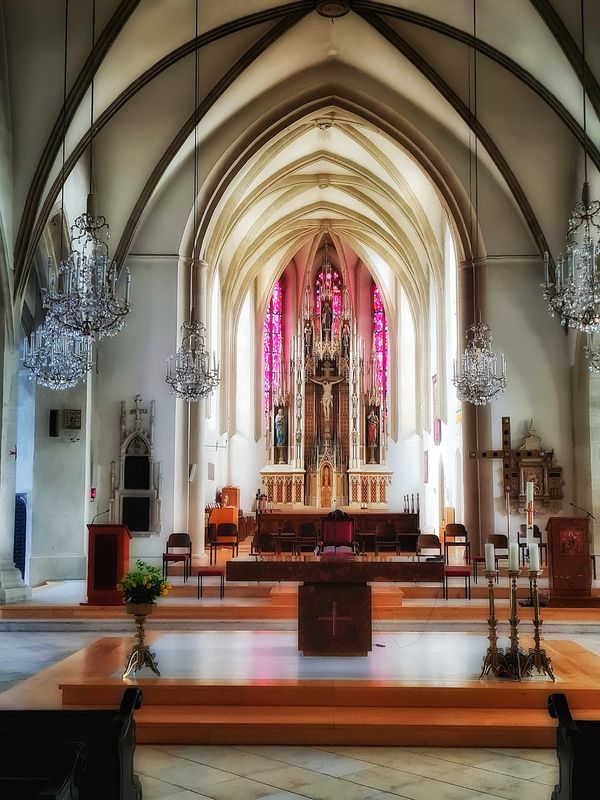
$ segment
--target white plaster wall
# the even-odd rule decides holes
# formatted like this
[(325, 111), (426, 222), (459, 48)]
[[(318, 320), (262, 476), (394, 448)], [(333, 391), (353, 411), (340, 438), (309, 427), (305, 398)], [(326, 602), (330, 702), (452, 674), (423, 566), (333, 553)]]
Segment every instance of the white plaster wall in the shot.
[[(247, 512), (253, 510), (256, 491), (261, 486), (259, 472), (266, 464), (266, 454), (263, 436), (255, 442), (254, 433), (252, 400), (256, 395), (256, 385), (262, 387), (262, 376), (254, 373), (254, 349), (256, 345), (255, 332), (256, 328), (255, 315), (252, 303), (252, 294), (248, 292), (239, 321), (236, 344), (237, 354), (236, 394), (236, 431), (229, 442), (229, 476), (231, 485), (240, 486), (240, 506)], [(259, 391), (257, 402), (262, 403), (262, 393)]]
[[(131, 310), (125, 327), (116, 337), (101, 341), (98, 350), (98, 373), (95, 384), (94, 407), (94, 439), (92, 472), (98, 474), (96, 509), (100, 511), (108, 507), (110, 496), (110, 463), (119, 461), (120, 403), (125, 399), (128, 412), (132, 408), (135, 395), (139, 393), (149, 413), (151, 400), (156, 402), (154, 451), (155, 459), (161, 462), (163, 481), (161, 501), (162, 528), (160, 534), (133, 538), (130, 548), (131, 562), (140, 556), (151, 563), (159, 561), (173, 521), (175, 409), (175, 399), (164, 380), (166, 359), (177, 347), (176, 307), (177, 257), (137, 256), (128, 259), (131, 275)], [(148, 415), (143, 418), (147, 424)]]
[[(574, 499), (572, 414), (571, 407), (571, 374), (567, 336), (557, 320), (549, 316), (539, 287), (543, 280), (542, 259), (516, 259), (508, 257), (489, 262), (485, 277), (487, 290), (484, 314), (492, 329), (494, 350), (505, 353), (507, 361), (507, 389), (491, 406), (492, 442), (480, 442), (481, 447), (501, 447), (501, 416), (511, 416), (512, 447), (520, 447), (527, 432), (529, 420), (533, 419), (535, 428), (546, 449), (554, 449), (556, 463), (563, 467), (563, 514), (568, 512), (568, 502)], [(506, 520), (502, 487), (501, 460), (493, 464), (495, 527), (498, 532), (506, 532)], [(537, 508), (535, 520), (543, 531), (548, 517), (557, 513)], [(511, 521), (511, 533), (515, 532), (524, 518), (515, 515)]]
[[(33, 467), (32, 518), (32, 538), (28, 565), (30, 585), (35, 586), (47, 580), (80, 579), (85, 578), (87, 538), (85, 524), (86, 499), (85, 495), (86, 471), (85, 459), (86, 393), (85, 383), (72, 389), (58, 392), (37, 385), (35, 407), (35, 454)], [(64, 409), (80, 409), (82, 413), (82, 430), (69, 432), (60, 428), (60, 435), (55, 438), (49, 437), (49, 413), (50, 409), (58, 409), (60, 419)]]

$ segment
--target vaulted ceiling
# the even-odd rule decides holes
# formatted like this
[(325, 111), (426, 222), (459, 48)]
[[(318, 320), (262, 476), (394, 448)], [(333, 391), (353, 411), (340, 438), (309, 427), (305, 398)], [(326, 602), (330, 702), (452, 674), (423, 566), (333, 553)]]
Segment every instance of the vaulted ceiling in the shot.
[[(302, 252), (308, 260), (324, 228), (331, 230), (339, 253), (356, 254), (376, 272), (378, 263), (387, 263), (400, 276), (415, 307), (426, 291), (427, 276), (440, 270), (440, 231), (444, 213), (453, 221), (460, 257), (470, 256), (473, 132), (477, 132), (480, 226), (488, 255), (536, 255), (548, 246), (555, 255), (561, 248), (569, 212), (581, 181), (583, 126), (579, 5), (568, 0), (478, 0), (475, 39), (472, 0), (410, 0), (381, 3), (355, 0), (347, 14), (333, 21), (320, 15), (311, 0), (277, 4), (263, 0), (200, 0), (197, 37), (194, 0), (96, 0), (96, 46), (91, 51), (91, 0), (69, 3), (67, 51), (67, 101), (63, 115), (64, 0), (6, 0), (2, 4), (7, 54), (14, 193), (11, 247), (14, 257), (14, 298), (19, 304), (44, 227), (61, 200), (62, 140), (66, 128), (66, 211), (72, 222), (86, 193), (92, 76), (94, 91), (93, 171), (100, 211), (110, 220), (112, 253), (122, 265), (130, 253), (166, 254), (189, 251), (192, 238), (193, 147), (197, 145), (199, 171), (195, 241), (213, 270), (218, 270), (227, 302), (240, 304), (250, 282), (257, 278), (264, 294), (287, 261)], [(586, 3), (587, 117), (592, 186), (598, 191), (600, 87), (600, 3)], [(473, 46), (476, 50), (477, 92), (474, 87)], [(194, 85), (197, 52), (199, 81)]]

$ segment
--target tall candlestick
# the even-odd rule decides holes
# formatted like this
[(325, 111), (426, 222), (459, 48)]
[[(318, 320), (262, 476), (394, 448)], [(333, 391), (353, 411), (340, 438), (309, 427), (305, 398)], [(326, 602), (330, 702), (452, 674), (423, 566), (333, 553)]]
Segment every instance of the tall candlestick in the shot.
[(485, 567), (486, 571), (490, 572), (494, 571), (495, 567), (495, 558), (494, 545), (490, 543), (485, 543)]
[(518, 572), (519, 568), (519, 545), (515, 543), (509, 543), (509, 570), (512, 571)]

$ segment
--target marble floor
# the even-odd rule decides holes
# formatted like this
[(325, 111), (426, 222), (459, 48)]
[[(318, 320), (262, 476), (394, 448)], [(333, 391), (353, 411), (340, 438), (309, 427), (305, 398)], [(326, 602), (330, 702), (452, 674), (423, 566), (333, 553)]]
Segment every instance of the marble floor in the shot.
[[(323, 800), (388, 800), (405, 797), (409, 800), (483, 800), (488, 797), (509, 800), (549, 800), (558, 775), (555, 751), (539, 749), (367, 747), (231, 746), (173, 746), (141, 745), (136, 750), (135, 768), (142, 780), (145, 800), (297, 800), (302, 797)], [(92, 631), (0, 631), (0, 692), (60, 660), (94, 640), (107, 635), (99, 628)], [(427, 633), (421, 628), (405, 633), (374, 631), (374, 650), (370, 659), (339, 659), (351, 664), (349, 677), (353, 677), (356, 669), (378, 671), (393, 661), (402, 650), (432, 663), (445, 634)], [(82, 581), (44, 586), (34, 592), (33, 603), (79, 602), (84, 588)], [(301, 657), (290, 649), (293, 633), (269, 631), (280, 642), (279, 667), (303, 678)], [(552, 638), (572, 639), (600, 656), (600, 635), (595, 632), (588, 634), (552, 633)], [(181, 644), (181, 633), (175, 632), (162, 635), (161, 669), (166, 667)], [(469, 636), (462, 656), (452, 660), (452, 670), (458, 669), (460, 658), (465, 658), (467, 666), (480, 660), (479, 636)], [(234, 631), (235, 643), (241, 655), (247, 651), (249, 630)], [(225, 627), (213, 622), (210, 634), (215, 642), (225, 635)], [(318, 664), (312, 664), (309, 677), (318, 677)], [(340, 676), (347, 669), (340, 663)], [(262, 660), (272, 670), (272, 663)]]

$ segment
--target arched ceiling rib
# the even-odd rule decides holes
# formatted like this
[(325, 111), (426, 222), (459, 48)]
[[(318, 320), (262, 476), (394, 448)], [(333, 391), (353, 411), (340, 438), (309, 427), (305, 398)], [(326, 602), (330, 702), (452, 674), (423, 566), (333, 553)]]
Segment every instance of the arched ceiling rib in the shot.
[[(322, 73), (321, 85), (325, 85), (337, 64), (345, 61), (360, 77), (380, 80), (386, 91), (396, 93), (395, 107), (405, 110), (409, 124), (424, 84), (415, 92), (416, 80), (384, 46), (386, 40), (433, 86), (433, 93), (427, 92), (427, 110), (434, 120), (442, 97), (451, 105), (442, 112), (438, 123), (450, 138), (460, 137), (461, 119), (474, 126), (448, 63), (441, 57), (435, 71), (419, 49), (419, 37), (408, 36), (406, 25), (420, 30), (420, 37), (442, 37), (462, 45), (474, 44), (497, 73), (514, 76), (522, 92), (533, 92), (542, 99), (547, 114), (559, 120), (573, 138), (573, 150), (582, 137), (577, 97), (580, 90), (581, 60), (576, 42), (559, 13), (561, 4), (552, 6), (545, 0), (495, 2), (488, 0), (478, 3), (478, 40), (472, 42), (469, 4), (417, 0), (383, 3), (355, 0), (352, 13), (333, 23), (316, 16), (313, 1), (274, 4), (265, 0), (223, 3), (201, 3), (201, 33), (197, 40), (186, 40), (192, 27), (194, 0), (100, 0), (100, 19), (110, 16), (99, 38), (95, 56), (99, 118), (95, 128), (107, 131), (123, 147), (143, 147), (143, 136), (122, 136), (124, 116), (118, 112), (146, 87), (149, 113), (160, 113), (159, 77), (197, 47), (217, 46), (237, 32), (254, 26), (269, 25), (269, 33), (227, 65), (212, 91), (188, 121), (181, 120), (178, 136), (162, 143), (161, 156), (137, 186), (137, 198), (125, 219), (111, 219), (115, 231), (125, 230), (115, 255), (122, 264), (145, 208), (173, 159), (178, 159), (196, 121), (213, 124), (216, 137), (227, 116), (243, 109), (236, 89), (253, 80), (258, 98), (293, 54), (297, 76), (319, 63)], [(50, 136), (40, 129), (37, 163), (17, 231), (14, 257), (16, 298), (22, 296), (33, 254), (60, 189), (59, 179), (47, 185), (57, 171), (57, 158), (62, 132), (62, 115), (58, 109)], [(487, 131), (479, 121), (478, 134), (519, 205), (540, 249), (546, 246), (546, 230), (554, 231), (554, 219), (531, 194), (531, 178), (511, 155), (509, 139), (492, 121)], [(78, 140), (67, 163), (68, 172), (85, 153), (89, 132), (76, 136), (93, 70), (89, 54), (68, 94), (67, 121), (73, 125), (69, 136)], [(421, 147), (422, 154), (438, 164), (446, 157), (450, 171), (461, 172), (451, 153), (432, 140), (429, 154)], [(110, 154), (97, 155), (95, 167), (107, 187), (124, 176), (110, 173)], [(288, 50), (287, 59), (271, 60), (281, 50), (280, 43), (294, 41), (289, 32), (301, 18), (305, 38)], [(598, 119), (590, 114), (591, 157), (598, 167)], [(551, 176), (561, 183), (552, 194), (562, 199), (572, 195), (572, 176)], [(589, 70), (587, 80), (591, 105), (598, 110), (598, 82)], [(57, 14), (44, 0), (28, 0), (30, 9), (41, 14)], [(512, 114), (510, 99), (497, 97), (494, 101), (505, 120)], [(531, 152), (531, 173), (536, 179), (546, 172), (536, 153)], [(544, 120), (534, 113), (523, 123), (544, 132)], [(27, 42), (18, 34), (15, 47), (23, 47), (22, 60), (37, 53), (26, 53)], [(7, 15), (7, 39), (14, 33), (15, 16)], [(557, 136), (556, 162), (561, 158), (564, 142)], [(341, 85), (349, 98), (354, 88)], [(597, 36), (593, 25), (588, 25), (590, 37)], [(227, 158), (224, 151), (213, 163)], [(312, 63), (302, 63), (303, 58), (314, 58)], [(348, 53), (348, 40), (356, 43)], [(592, 22), (599, 13), (592, 8)], [(10, 78), (18, 82), (17, 71)], [(438, 149), (441, 158), (431, 156)]]

